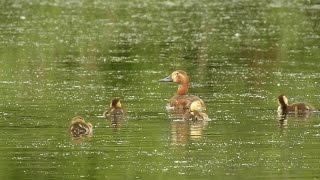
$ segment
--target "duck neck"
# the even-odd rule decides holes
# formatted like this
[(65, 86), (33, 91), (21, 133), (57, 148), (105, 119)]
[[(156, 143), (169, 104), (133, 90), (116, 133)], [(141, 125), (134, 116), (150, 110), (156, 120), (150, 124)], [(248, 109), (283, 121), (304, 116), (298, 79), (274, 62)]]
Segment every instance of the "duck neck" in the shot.
[(183, 83), (179, 85), (177, 92), (178, 95), (185, 95), (187, 92), (189, 84), (187, 83)]
[(288, 108), (288, 105), (284, 103), (280, 103), (279, 107), (280, 106), (279, 108), (282, 113), (286, 113)]

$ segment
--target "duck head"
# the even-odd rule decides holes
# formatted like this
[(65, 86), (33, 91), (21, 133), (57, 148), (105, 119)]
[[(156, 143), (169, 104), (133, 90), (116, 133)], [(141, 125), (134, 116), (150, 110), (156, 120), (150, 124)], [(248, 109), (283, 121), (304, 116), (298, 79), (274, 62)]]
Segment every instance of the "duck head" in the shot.
[(84, 122), (84, 118), (80, 116), (77, 116), (73, 117), (71, 122)]
[(279, 106), (284, 107), (288, 106), (288, 101), (287, 97), (283, 94), (282, 94), (278, 96), (278, 102)]
[(166, 77), (163, 79), (159, 80), (159, 82), (173, 82), (179, 84), (179, 89), (178, 87), (177, 94), (180, 95), (185, 95), (187, 92), (189, 84), (189, 78), (186, 72), (181, 70), (177, 70), (172, 73), (172, 74), (167, 77)]
[(116, 98), (112, 100), (110, 104), (110, 108), (121, 108), (122, 106), (119, 98)]

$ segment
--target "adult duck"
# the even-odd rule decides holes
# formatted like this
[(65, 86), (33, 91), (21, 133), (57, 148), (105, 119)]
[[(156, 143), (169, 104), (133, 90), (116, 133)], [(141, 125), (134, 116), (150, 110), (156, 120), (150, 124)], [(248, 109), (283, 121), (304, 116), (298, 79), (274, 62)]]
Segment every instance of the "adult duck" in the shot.
[(76, 138), (80, 138), (84, 136), (92, 136), (93, 128), (92, 124), (88, 122), (89, 123), (85, 122), (84, 118), (80, 116), (75, 116), (77, 117), (72, 118), (69, 128), (69, 132), (72, 137)]
[(289, 105), (287, 97), (283, 94), (279, 95), (277, 99), (278, 99), (278, 114), (281, 115), (286, 115), (291, 113), (298, 114), (298, 115), (301, 114), (301, 115), (311, 113), (313, 111), (313, 107), (307, 104), (303, 103), (297, 103), (291, 104)]
[(206, 107), (203, 101), (198, 97), (194, 95), (188, 95), (187, 93), (189, 86), (189, 78), (186, 72), (181, 70), (177, 70), (167, 77), (163, 79), (159, 80), (159, 82), (173, 82), (179, 84), (179, 86), (177, 90), (175, 95), (170, 99), (169, 100), (167, 107), (166, 107), (168, 111), (178, 114), (182, 114), (184, 118), (188, 119), (207, 120), (209, 119), (207, 115), (204, 111), (206, 110)]

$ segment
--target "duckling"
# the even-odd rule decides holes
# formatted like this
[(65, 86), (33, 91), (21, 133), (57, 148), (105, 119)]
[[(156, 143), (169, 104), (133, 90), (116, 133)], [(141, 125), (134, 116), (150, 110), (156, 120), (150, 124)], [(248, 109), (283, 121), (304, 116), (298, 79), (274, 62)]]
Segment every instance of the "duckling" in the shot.
[(187, 95), (187, 93), (189, 86), (189, 78), (186, 72), (181, 70), (177, 70), (167, 77), (163, 79), (159, 80), (159, 82), (174, 82), (178, 84), (179, 84), (179, 86), (176, 92), (176, 95), (169, 99), (169, 102), (166, 108), (167, 108), (168, 111), (179, 114), (183, 114), (187, 115), (185, 117), (195, 118), (199, 120), (203, 120), (208, 119), (208, 117), (206, 113), (203, 112), (207, 109), (203, 101), (198, 97), (194, 95)]
[(116, 131), (120, 129), (121, 127), (122, 122), (124, 114), (124, 110), (123, 109), (119, 98), (116, 98), (111, 101), (109, 109), (104, 112), (103, 115), (103, 116), (109, 120), (110, 120), (110, 124), (113, 129), (114, 130)]
[(75, 116), (77, 117), (72, 118), (72, 120), (69, 127), (69, 133), (75, 138), (80, 138), (84, 136), (92, 136), (93, 128), (92, 124), (88, 122), (88, 123), (85, 122), (83, 117), (79, 116)]
[(287, 97), (283, 94), (282, 94), (278, 96), (278, 102), (279, 106), (278, 107), (278, 111), (279, 115), (284, 115), (292, 113), (299, 114), (303, 114), (310, 113), (314, 110), (313, 109), (311, 106), (304, 103), (295, 103), (290, 105), (289, 106)]
[(113, 116), (122, 116), (124, 113), (121, 103), (119, 98), (116, 98), (111, 101), (109, 109), (104, 112), (103, 115), (106, 118), (111, 118)]
[(193, 101), (190, 106), (190, 113), (195, 119), (196, 120), (209, 120), (209, 118), (207, 114), (203, 112), (203, 111), (207, 110), (205, 108), (204, 102), (200, 99), (199, 100)]

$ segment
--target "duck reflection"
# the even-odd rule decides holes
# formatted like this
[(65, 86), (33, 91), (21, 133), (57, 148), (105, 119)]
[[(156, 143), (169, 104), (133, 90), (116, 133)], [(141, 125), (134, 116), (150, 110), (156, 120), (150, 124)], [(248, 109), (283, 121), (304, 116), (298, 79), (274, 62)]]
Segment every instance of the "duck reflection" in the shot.
[(110, 123), (110, 127), (115, 131), (116, 131), (120, 130), (124, 119), (124, 111), (123, 109), (119, 98), (116, 98), (111, 101), (109, 109), (104, 112), (103, 115)]
[(282, 128), (287, 128), (288, 124), (288, 119), (294, 120), (294, 119), (298, 121), (305, 121), (312, 116), (312, 113), (303, 113), (297, 114), (299, 113), (295, 114), (289, 113), (279, 114), (278, 112), (277, 120), (278, 118), (279, 127)]
[(278, 119), (279, 127), (282, 129), (287, 129), (288, 120), (287, 119), (287, 114), (278, 114)]
[(73, 118), (72, 119), (68, 129), (69, 133), (74, 140), (77, 140), (81, 142), (81, 140), (85, 137), (92, 137), (93, 131), (93, 127), (91, 123), (87, 122), (85, 122), (84, 118), (80, 116), (77, 116)]
[(119, 117), (115, 116), (107, 120), (111, 121), (110, 122), (110, 126), (113, 130), (115, 132), (120, 130), (122, 126), (123, 122), (123, 116)]
[(207, 124), (207, 121), (200, 121), (196, 120), (194, 121), (176, 120), (172, 120), (170, 126), (171, 124), (171, 145), (175, 146), (176, 145), (182, 145), (182, 146), (187, 144), (189, 140), (198, 140), (202, 138), (204, 129)]

